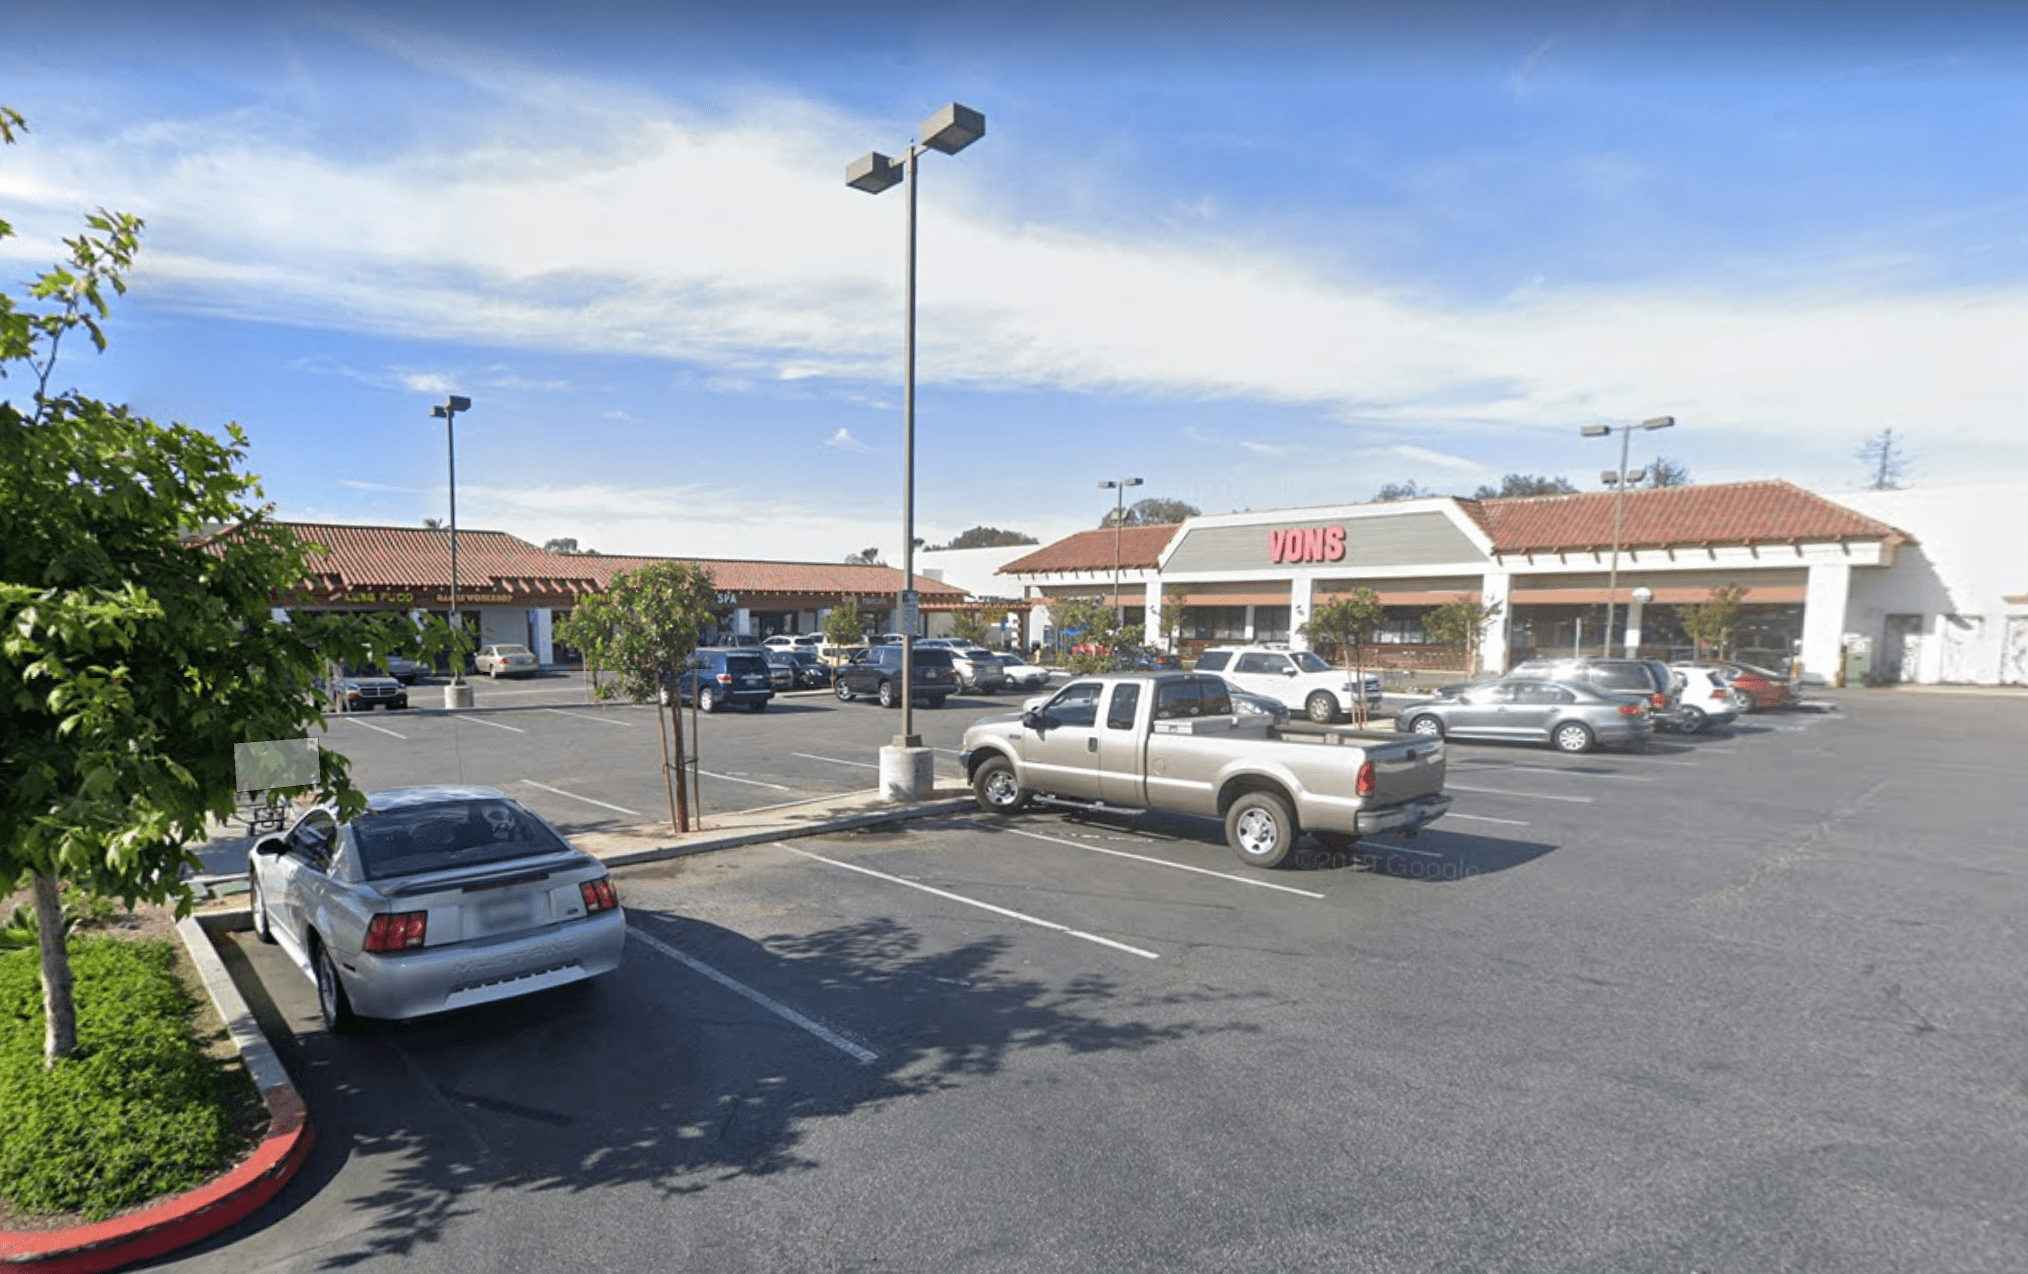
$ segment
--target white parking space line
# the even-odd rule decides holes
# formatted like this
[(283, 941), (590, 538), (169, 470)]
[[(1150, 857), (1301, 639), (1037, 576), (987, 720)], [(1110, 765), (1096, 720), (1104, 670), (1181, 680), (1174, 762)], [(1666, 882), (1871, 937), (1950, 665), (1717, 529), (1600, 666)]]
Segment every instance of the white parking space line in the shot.
[[(743, 807), (737, 812), (743, 814), (751, 814), (783, 809), (836, 800), (840, 795), (849, 796), (860, 794), (854, 791), (841, 794), (826, 794), (755, 807)], [(866, 789), (868, 793), (880, 789)]]
[(1514, 826), (1526, 826), (1531, 825), (1526, 821), (1448, 812), (1444, 816), (1446, 820), (1464, 820)]
[(793, 753), (790, 755), (803, 759), (810, 759), (835, 764), (864, 768), (878, 768), (878, 764), (819, 755), (800, 753)]
[(631, 727), (635, 722), (617, 720), (610, 717), (593, 715), (554, 708), (542, 708), (537, 710), (565, 716), (608, 724)]
[(878, 1054), (856, 1044), (817, 1022), (636, 927), (629, 927), (628, 936), (639, 940), (653, 949), (729, 989), (802, 1029), (863, 1064), (878, 1060)]
[(1098, 846), (1016, 828), (1007, 828), (1008, 833), (1091, 852), (1125, 858), (1168, 868), (1209, 876), (1239, 884), (1284, 892), (1317, 899), (1326, 898), (1325, 894), (1230, 873), (1220, 872), (1125, 851)]
[(519, 733), (526, 733), (525, 729), (496, 722), (477, 716), (461, 716), (454, 719), (460, 724), (476, 724), (483, 725)]
[(1445, 785), (1446, 790), (1452, 790), (1529, 799), (1557, 801), (1569, 803), (1595, 803), (1593, 797), (1570, 795), (1515, 791), (1493, 788), (1478, 787), (1448, 782)]
[(1019, 921), (1072, 936), (1149, 959), (1160, 959), (1159, 954), (1053, 922), (864, 867), (783, 845), (789, 852), (840, 868), (860, 873), (962, 904), (993, 912)]
[(339, 719), (404, 741), (408, 741), (408, 736), (386, 728), (373, 725), (348, 715), (340, 714)]
[(636, 817), (645, 817), (640, 812), (586, 797), (524, 778), (521, 783), (564, 797)]
[(1559, 767), (1520, 765), (1498, 767), (1500, 773), (1539, 773), (1564, 774), (1583, 779), (1593, 779), (1619, 781), (1652, 782), (1657, 780), (1647, 776), (1606, 773), (1596, 773)]
[(721, 773), (699, 770), (698, 773), (721, 780), (769, 788), (779, 791), (791, 791), (796, 789), (780, 784), (750, 779)]

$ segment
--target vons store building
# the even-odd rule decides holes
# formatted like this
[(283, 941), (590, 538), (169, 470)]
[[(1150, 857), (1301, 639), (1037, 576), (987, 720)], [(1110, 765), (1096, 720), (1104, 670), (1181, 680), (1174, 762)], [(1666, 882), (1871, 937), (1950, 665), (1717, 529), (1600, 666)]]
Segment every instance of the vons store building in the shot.
[[(1428, 645), (1421, 620), (1434, 608), (1463, 597), (1494, 610), (1481, 649), (1490, 672), (1534, 654), (1597, 653), (1603, 648), (1615, 542), (1619, 545), (1613, 650), (1620, 653), (1631, 636), (1643, 653), (1687, 657), (1690, 645), (1678, 609), (1709, 600), (1713, 589), (1732, 584), (1745, 590), (1734, 644), (1741, 659), (1782, 664), (1799, 653), (1807, 670), (1827, 674), (1838, 667), (1854, 574), (1889, 568), (1906, 535), (1892, 527), (1783, 481), (1629, 491), (1616, 536), (1617, 492), (1474, 501), (1453, 497), (1195, 517), (1176, 527), (1127, 528), (1116, 545), (1112, 530), (1085, 531), (1001, 567), (1039, 600), (1101, 596), (1147, 624), (1153, 642), (1164, 603), (1183, 603), (1183, 654), (1224, 642), (1277, 641), (1303, 646), (1301, 629), (1319, 605), (1367, 587), (1377, 593), (1388, 617), (1377, 638), (1383, 666), (1440, 665), (1448, 658)], [(1646, 604), (1629, 605), (1640, 588)]]

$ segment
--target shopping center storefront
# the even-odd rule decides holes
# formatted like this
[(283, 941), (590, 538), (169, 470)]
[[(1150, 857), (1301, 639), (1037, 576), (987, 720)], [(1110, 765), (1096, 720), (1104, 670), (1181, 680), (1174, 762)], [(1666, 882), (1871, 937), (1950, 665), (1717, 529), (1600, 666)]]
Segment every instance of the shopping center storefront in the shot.
[(1159, 644), (1164, 604), (1181, 603), (1180, 647), (1186, 655), (1221, 641), (1279, 641), (1304, 646), (1303, 627), (1319, 605), (1370, 588), (1387, 615), (1376, 639), (1378, 662), (1408, 668), (1456, 661), (1430, 642), (1422, 620), (1437, 607), (1462, 599), (1487, 609), (1480, 659), (1490, 672), (1536, 654), (1633, 648), (1678, 659), (1692, 654), (1682, 614), (1723, 587), (1742, 589), (1733, 645), (1738, 657), (1830, 670), (1839, 666), (1853, 575), (1889, 568), (1906, 536), (1889, 526), (1782, 481), (1629, 491), (1622, 512), (1615, 492), (1479, 501), (1451, 498), (1202, 516), (1173, 527), (1132, 528), (1116, 543), (1112, 531), (1086, 531), (1011, 561), (1000, 569), (1040, 600), (1103, 597), (1146, 623), (1150, 644)]

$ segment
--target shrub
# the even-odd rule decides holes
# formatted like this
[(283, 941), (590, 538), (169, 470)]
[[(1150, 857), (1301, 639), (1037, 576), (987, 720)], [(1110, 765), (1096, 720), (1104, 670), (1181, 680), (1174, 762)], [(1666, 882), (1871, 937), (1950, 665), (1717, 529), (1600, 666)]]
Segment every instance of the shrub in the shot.
[(197, 1006), (174, 972), (174, 952), (168, 943), (94, 938), (71, 943), (79, 1013), (79, 1050), (50, 1069), (43, 1064), (43, 1018), (37, 954), (31, 950), (0, 954), (0, 1195), (22, 1212), (77, 1212), (94, 1221), (159, 1195), (192, 1188), (223, 1167), (237, 1149), (224, 1070), (202, 1053), (191, 1028)]

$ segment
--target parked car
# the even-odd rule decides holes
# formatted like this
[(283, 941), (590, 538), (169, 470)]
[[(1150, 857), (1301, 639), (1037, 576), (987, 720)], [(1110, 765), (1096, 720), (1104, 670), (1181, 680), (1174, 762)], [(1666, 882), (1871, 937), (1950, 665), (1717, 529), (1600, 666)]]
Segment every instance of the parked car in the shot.
[(1687, 733), (1699, 733), (1714, 726), (1730, 725), (1736, 721), (1741, 712), (1734, 699), (1735, 692), (1729, 684), (1724, 669), (1711, 665), (1680, 663), (1670, 665), (1671, 669), (1681, 680), (1677, 713), (1678, 727)]
[(1277, 700), (1294, 711), (1303, 711), (1313, 722), (1328, 723), (1340, 720), (1362, 696), (1369, 711), (1382, 700), (1378, 674), (1366, 673), (1363, 688), (1353, 672), (1332, 666), (1311, 650), (1293, 650), (1282, 644), (1256, 644), (1209, 648), (1200, 655), (1195, 670), (1220, 674), (1232, 687)]
[(1566, 753), (1583, 753), (1600, 746), (1640, 747), (1654, 730), (1649, 701), (1580, 682), (1507, 677), (1407, 705), (1396, 714), (1396, 730), (1444, 738), (1503, 740), (1544, 743)]
[(758, 648), (763, 644), (761, 638), (754, 634), (730, 632), (720, 632), (714, 637), (713, 644), (714, 648)]
[(807, 647), (800, 647), (788, 654), (795, 661), (797, 670), (797, 688), (828, 688), (832, 682), (832, 668), (819, 659), (814, 649)]
[(255, 936), (278, 945), (315, 986), (323, 1025), (334, 1034), (351, 1028), (360, 1017), (406, 1019), (523, 995), (607, 973), (621, 964), (626, 923), (608, 870), (533, 813), (494, 789), (474, 787), (424, 787), (374, 793), (359, 816), (340, 822), (335, 805), (320, 805), (307, 812), (285, 833), (262, 837), (248, 855), (249, 903)]
[(1587, 684), (1603, 690), (1647, 698), (1657, 728), (1677, 728), (1679, 699), (1676, 674), (1660, 659), (1601, 656), (1574, 656), (1525, 660), (1506, 671), (1506, 679), (1540, 679)]
[(530, 676), (540, 672), (539, 661), (526, 645), (502, 643), (482, 646), (474, 659), (476, 671), (495, 679), (504, 676)]
[(1005, 689), (1020, 691), (1033, 691), (1042, 689), (1048, 685), (1051, 675), (1051, 669), (1029, 663), (1018, 654), (1002, 653), (995, 657), (1002, 670)]
[(1183, 662), (1180, 656), (1171, 652), (1145, 647), (1136, 651), (1128, 658), (1126, 666), (1129, 671), (1182, 671)]
[(383, 662), (385, 669), (389, 675), (404, 685), (410, 685), (425, 676), (429, 670), (426, 664), (407, 656), (399, 655), (388, 655)]
[[(902, 646), (890, 644), (871, 645), (834, 671), (834, 692), (839, 700), (849, 702), (865, 694), (875, 697), (882, 707), (899, 707), (902, 694)], [(932, 707), (941, 707), (947, 697), (958, 689), (952, 653), (946, 649), (914, 647), (909, 677), (914, 697), (925, 701)]]
[(375, 707), (384, 707), (391, 710), (406, 709), (409, 705), (407, 688), (397, 680), (375, 668), (357, 672), (348, 664), (340, 666), (339, 676), (332, 682), (319, 677), (313, 681), (313, 686), (337, 712), (369, 711)]
[(1743, 713), (1761, 711), (1793, 705), (1796, 698), (1794, 686), (1787, 675), (1757, 666), (1727, 661), (1715, 665), (1726, 673), (1735, 706)]
[(761, 644), (767, 650), (792, 650), (798, 645), (799, 639), (798, 635), (792, 634), (777, 634), (764, 639)]
[(772, 686), (775, 693), (785, 693), (797, 689), (798, 677), (798, 667), (789, 651), (763, 645), (759, 652), (769, 668)]
[(773, 673), (759, 648), (700, 647), (695, 651), (691, 665), (676, 676), (675, 692), (682, 703), (694, 701), (699, 710), (708, 713), (715, 712), (728, 704), (743, 704), (755, 712), (765, 710), (774, 696)]
[(965, 646), (951, 649), (953, 668), (960, 691), (988, 694), (995, 693), (1005, 685), (1006, 678), (995, 653), (982, 647)]

